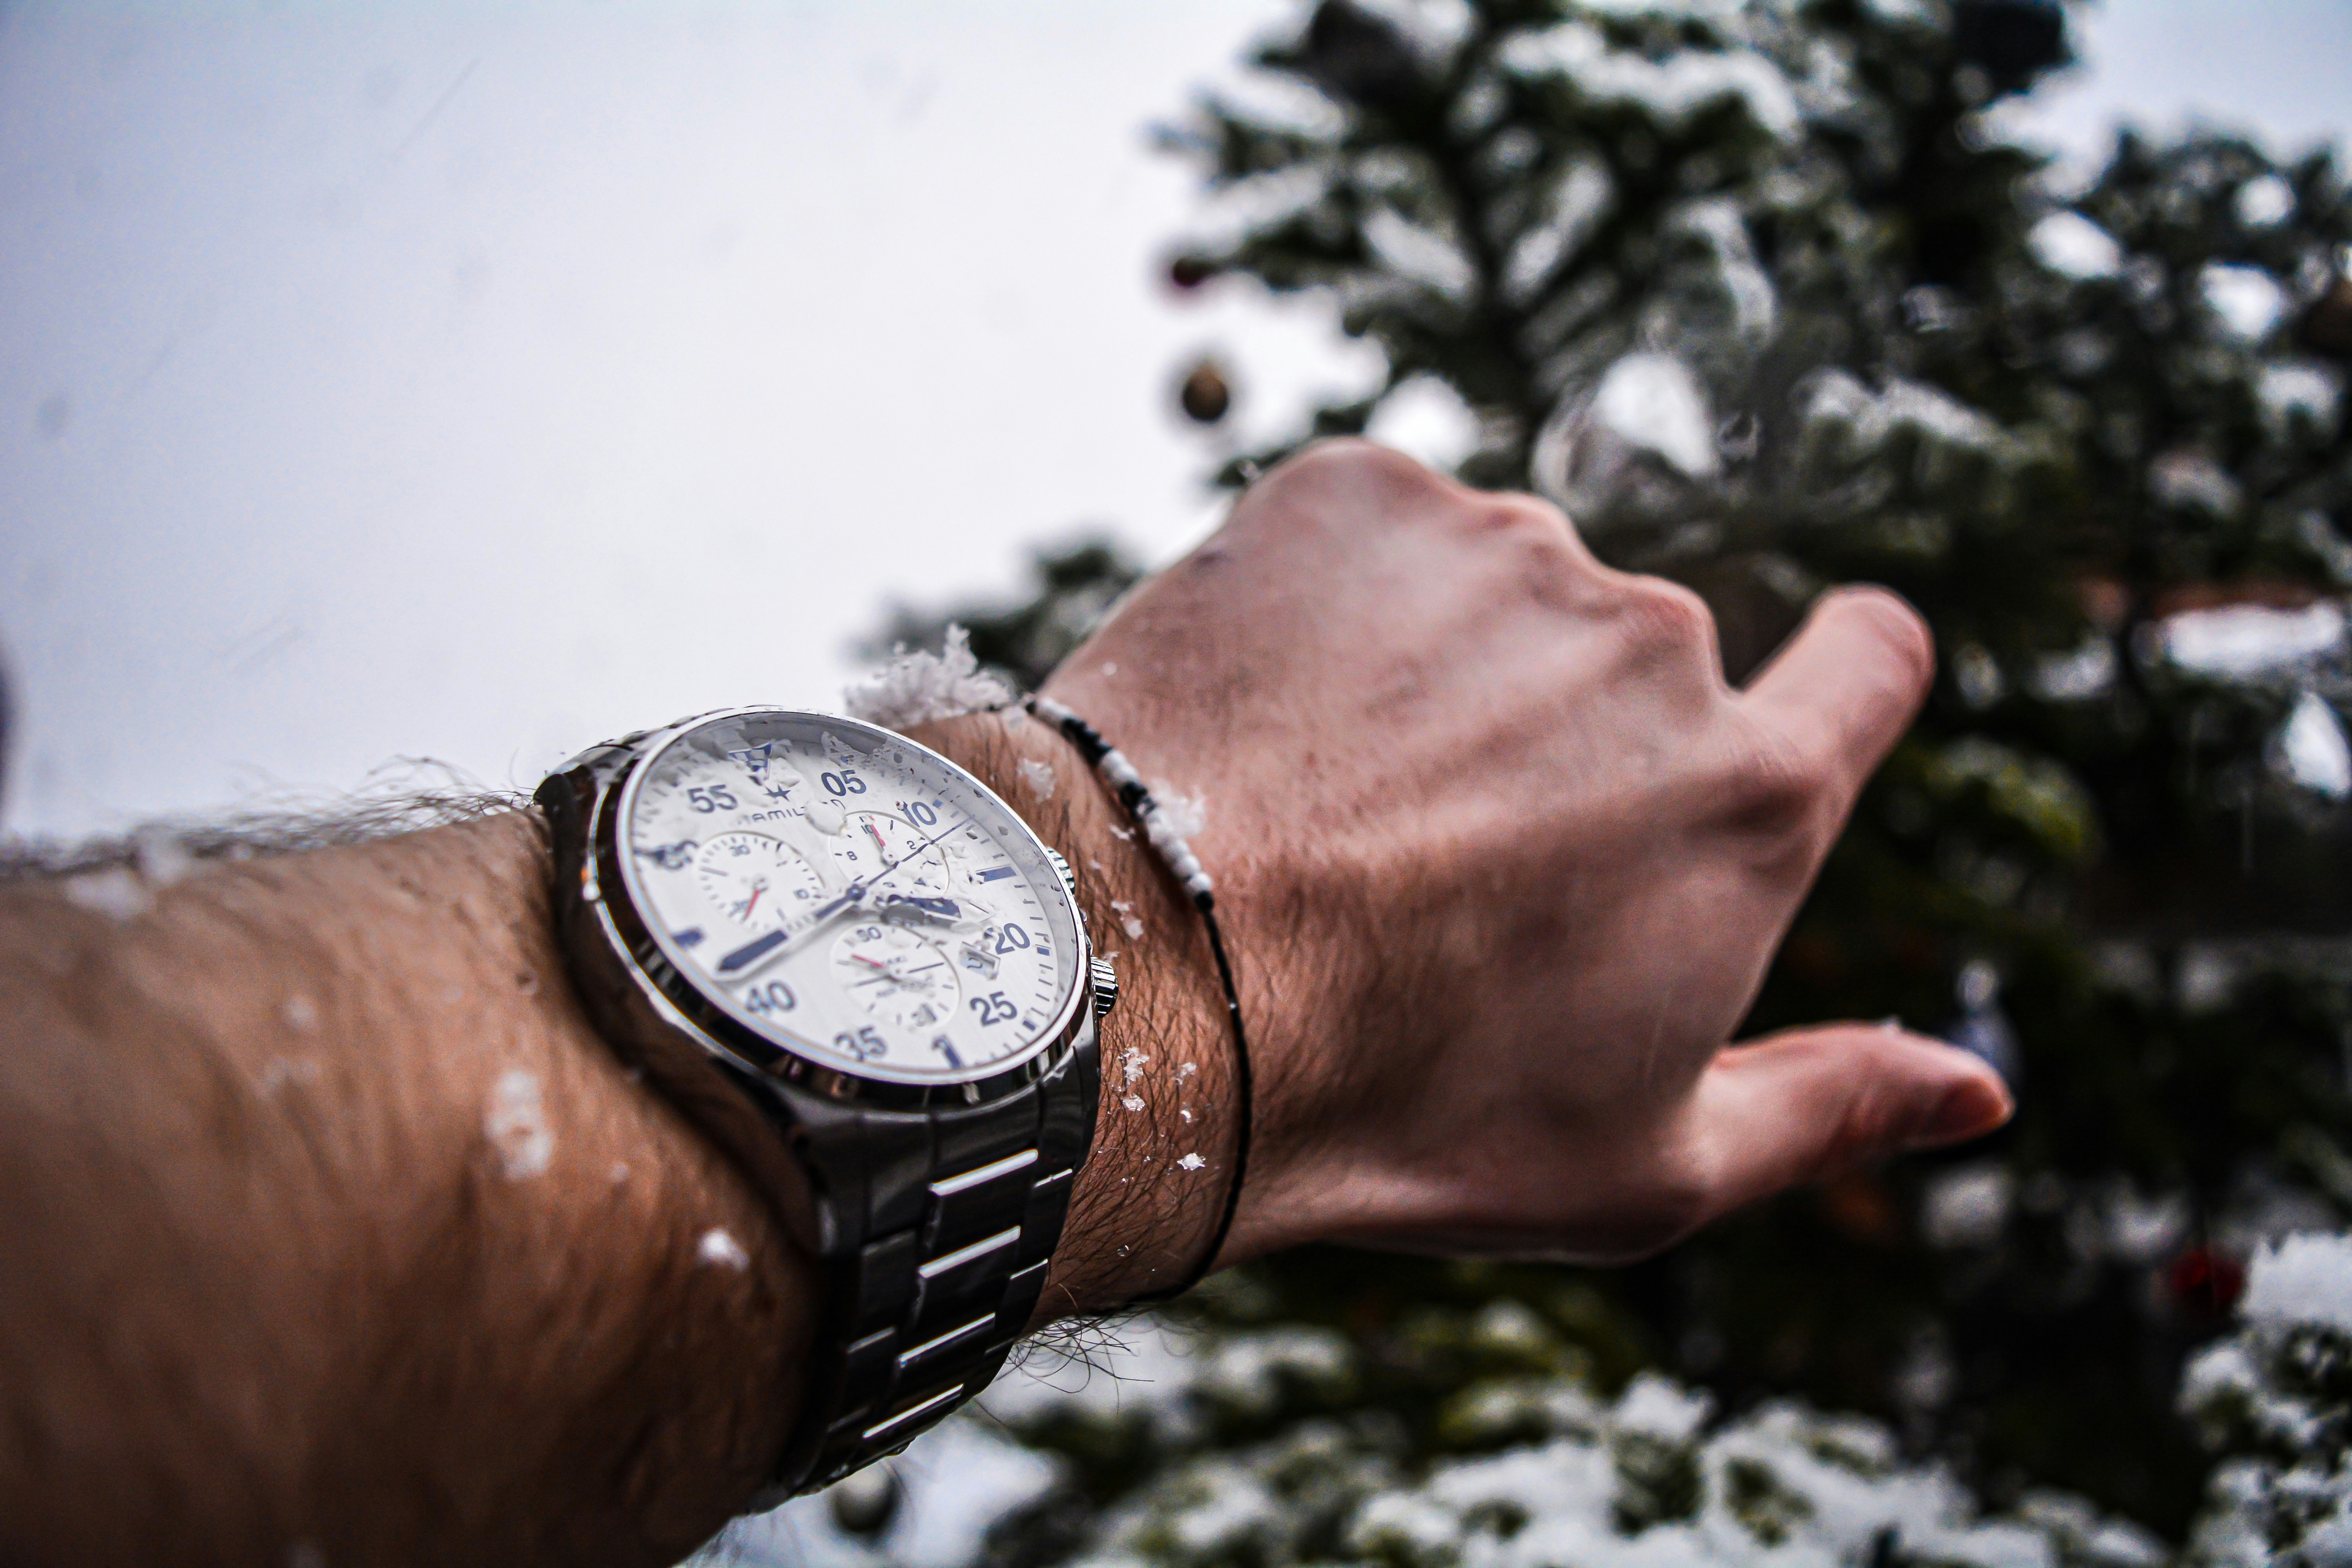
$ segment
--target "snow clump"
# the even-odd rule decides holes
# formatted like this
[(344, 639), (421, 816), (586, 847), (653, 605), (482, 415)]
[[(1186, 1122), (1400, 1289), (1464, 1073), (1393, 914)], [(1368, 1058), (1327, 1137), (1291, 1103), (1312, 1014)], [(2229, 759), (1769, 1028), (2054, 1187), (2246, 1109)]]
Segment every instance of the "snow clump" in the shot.
[(497, 1157), (501, 1173), (509, 1181), (528, 1180), (544, 1174), (551, 1163), (555, 1138), (546, 1118), (540, 1079), (529, 1070), (515, 1068), (503, 1072), (494, 1083), (485, 1114), (485, 1132)]
[(1183, 793), (1164, 779), (1152, 781), (1149, 787), (1159, 808), (1158, 816), (1169, 832), (1187, 840), (1198, 836), (1206, 826), (1207, 807), (1204, 795)]
[(2204, 300), (2228, 331), (2249, 342), (2263, 339), (2284, 317), (2290, 302), (2285, 291), (2269, 272), (2259, 267), (2215, 263), (2205, 268), (2198, 279)]
[(1737, 100), (1759, 127), (1777, 138), (1797, 132), (1801, 117), (1796, 92), (1786, 74), (1762, 55), (1744, 47), (1722, 51), (1685, 49), (1654, 60), (1634, 51), (1613, 49), (1601, 29), (1580, 22), (1565, 22), (1544, 30), (1521, 33), (1506, 42), (1498, 57), (1506, 71), (1530, 81), (1561, 81), (1593, 105), (1629, 105), (1643, 110), (1671, 132), (1717, 104)]
[(2221, 1456), (2183, 1561), (2205, 1568), (2283, 1564), (2304, 1568), (2352, 1562), (2352, 1235), (2292, 1235), (2258, 1250), (2251, 1261), (2239, 1333), (2200, 1353), (2183, 1379), (2181, 1406)]
[(899, 648), (881, 669), (848, 686), (844, 692), (845, 710), (852, 717), (895, 731), (1006, 707), (1015, 699), (1013, 690), (997, 676), (980, 669), (966, 628), (952, 624), (947, 628), (941, 653)]
[(2120, 245), (2108, 231), (2079, 213), (2062, 209), (2039, 221), (2027, 235), (2027, 244), (2042, 265), (2063, 276), (2078, 280), (2116, 276), (2121, 269), (2123, 257)]
[(1685, 475), (1701, 479), (1715, 474), (1718, 464), (1712, 421), (1705, 393), (1686, 365), (1671, 355), (1640, 352), (1619, 360), (1602, 377), (1592, 397), (1592, 421), (1636, 449), (1655, 453)]
[(139, 877), (126, 867), (112, 866), (68, 877), (62, 884), (62, 891), (68, 901), (121, 923), (126, 922), (145, 912), (152, 903), (152, 896)]
[(698, 1241), (697, 1255), (699, 1263), (740, 1272), (748, 1268), (750, 1262), (749, 1255), (740, 1241), (723, 1227), (712, 1227), (702, 1234)]
[(2324, 1326), (2352, 1336), (2352, 1236), (2301, 1234), (2287, 1237), (2255, 1255), (2239, 1313), (2250, 1324), (2270, 1331), (2302, 1324)]
[(2342, 606), (2323, 600), (2300, 609), (2279, 609), (2258, 605), (2237, 605), (2178, 613), (2162, 622), (2162, 650), (2169, 662), (2195, 673), (2222, 679), (2246, 679), (2320, 658), (2344, 646), (2348, 625)]
[(2332, 707), (2315, 691), (2304, 690), (2276, 738), (2276, 765), (2290, 780), (2329, 800), (2341, 800), (2352, 793), (2352, 748)]

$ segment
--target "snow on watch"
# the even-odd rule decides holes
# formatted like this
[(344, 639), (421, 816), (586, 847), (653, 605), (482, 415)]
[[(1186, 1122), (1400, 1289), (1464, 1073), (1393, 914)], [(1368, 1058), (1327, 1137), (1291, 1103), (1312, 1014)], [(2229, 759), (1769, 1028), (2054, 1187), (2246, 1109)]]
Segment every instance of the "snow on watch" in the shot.
[(535, 795), (552, 829), (558, 929), (578, 986), (605, 1037), (751, 1174), (798, 1242), (826, 1263), (827, 1300), (803, 1412), (767, 1499), (814, 1489), (904, 1445), (989, 1383), (1031, 1318), (1092, 1136), (1099, 1086), (1095, 1023), (1115, 1002), (1116, 979), (1092, 953), (1069, 868), (1001, 798), (951, 761), (896, 733), (845, 719), (771, 708), (719, 711), (589, 749), (547, 778)]

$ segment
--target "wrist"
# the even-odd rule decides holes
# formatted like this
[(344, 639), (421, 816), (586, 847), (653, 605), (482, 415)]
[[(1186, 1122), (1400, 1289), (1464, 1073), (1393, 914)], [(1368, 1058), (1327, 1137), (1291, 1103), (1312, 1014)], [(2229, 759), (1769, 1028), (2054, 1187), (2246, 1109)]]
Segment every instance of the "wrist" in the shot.
[(1102, 1089), (1093, 1150), (1074, 1190), (1069, 1217), (1040, 1304), (1038, 1320), (1110, 1310), (1177, 1284), (1194, 1271), (1218, 1227), (1240, 1142), (1231, 1039), (1223, 997), (1198, 912), (1153, 857), (1121, 809), (1066, 740), (1016, 710), (944, 721), (913, 732), (987, 783), (1069, 862), (1096, 952), (1111, 961), (1120, 978), (1119, 1005), (1100, 1026)]

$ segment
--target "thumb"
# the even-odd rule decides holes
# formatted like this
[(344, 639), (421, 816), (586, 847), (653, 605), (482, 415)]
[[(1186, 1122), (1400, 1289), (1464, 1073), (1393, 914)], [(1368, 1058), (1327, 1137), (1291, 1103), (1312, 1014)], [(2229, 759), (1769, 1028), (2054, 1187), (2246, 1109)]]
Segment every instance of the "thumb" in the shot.
[(2013, 1111), (2013, 1100), (2002, 1080), (1984, 1061), (1969, 1052), (1886, 1026), (1840, 1024), (1790, 1031), (1720, 1051), (1696, 1086), (1694, 1128), (1717, 1213), (1874, 1159), (1966, 1141), (2000, 1127)]

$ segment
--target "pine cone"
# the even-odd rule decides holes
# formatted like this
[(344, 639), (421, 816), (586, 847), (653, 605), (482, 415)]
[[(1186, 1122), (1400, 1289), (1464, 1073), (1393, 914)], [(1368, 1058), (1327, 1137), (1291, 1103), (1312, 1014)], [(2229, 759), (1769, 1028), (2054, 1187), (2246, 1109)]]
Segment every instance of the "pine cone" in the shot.
[(1185, 414), (1193, 420), (1205, 425), (1219, 422), (1228, 411), (1231, 402), (1231, 390), (1224, 374), (1213, 360), (1204, 358), (1192, 368), (1182, 382), (1180, 392), (1180, 403)]

